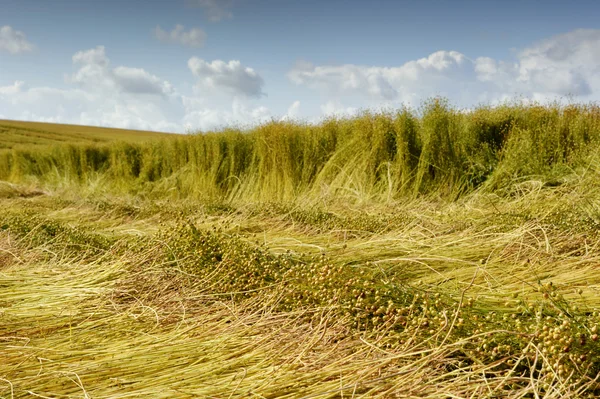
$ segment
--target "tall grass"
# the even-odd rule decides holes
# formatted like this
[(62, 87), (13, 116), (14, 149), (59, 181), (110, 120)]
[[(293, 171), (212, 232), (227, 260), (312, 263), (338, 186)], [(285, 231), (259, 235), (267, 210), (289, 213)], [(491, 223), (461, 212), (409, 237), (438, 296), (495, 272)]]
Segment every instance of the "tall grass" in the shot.
[(383, 201), (408, 196), (431, 194), (455, 197), (483, 186), (495, 191), (504, 188), (516, 179), (535, 177), (543, 181), (556, 183), (574, 168), (585, 166), (590, 156), (600, 148), (600, 107), (592, 104), (558, 105), (538, 105), (507, 104), (495, 107), (481, 106), (470, 112), (458, 111), (441, 98), (427, 101), (418, 111), (405, 109), (377, 113), (365, 112), (353, 118), (332, 118), (316, 125), (297, 122), (271, 122), (246, 131), (235, 129), (133, 143), (62, 145), (40, 149), (15, 149), (0, 153), (0, 179), (18, 182), (33, 178), (46, 183), (59, 181), (84, 184), (91, 179), (103, 178), (110, 189), (156, 196), (171, 195), (181, 197), (259, 200), (290, 200), (300, 197), (321, 198), (332, 196)]
[[(274, 121), (246, 132), (234, 129), (140, 143), (84, 144), (14, 149), (0, 157), (0, 180), (0, 335), (0, 397), (199, 397), (358, 398), (418, 397), (599, 398), (600, 344), (600, 274), (600, 172), (598, 108), (591, 105), (481, 107), (471, 112), (458, 111), (441, 100), (432, 100), (417, 111), (407, 109), (325, 121), (318, 125)], [(462, 196), (458, 201), (441, 201), (429, 196)], [(328, 197), (341, 197), (343, 201), (316, 203)]]

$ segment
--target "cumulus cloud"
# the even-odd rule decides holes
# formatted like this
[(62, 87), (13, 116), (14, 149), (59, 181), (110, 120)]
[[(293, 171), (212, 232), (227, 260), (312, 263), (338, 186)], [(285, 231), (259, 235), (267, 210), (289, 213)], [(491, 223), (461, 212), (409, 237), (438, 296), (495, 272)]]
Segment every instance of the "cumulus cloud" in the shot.
[(200, 7), (204, 10), (208, 19), (213, 22), (218, 22), (225, 19), (231, 19), (233, 15), (230, 9), (231, 9), (233, 1), (231, 0), (188, 0), (188, 3), (193, 6)]
[(353, 116), (358, 113), (358, 109), (353, 107), (346, 107), (342, 105), (339, 101), (329, 101), (320, 106), (322, 114), (326, 117), (333, 117), (331, 116), (340, 117)]
[(10, 26), (6, 25), (1, 27), (0, 28), (0, 51), (6, 51), (12, 54), (16, 54), (25, 52), (29, 52), (33, 50), (34, 46), (27, 40), (26, 35), (22, 32), (14, 29)]
[(187, 31), (183, 25), (178, 24), (172, 31), (168, 32), (164, 30), (159, 26), (156, 27), (154, 33), (156, 38), (162, 42), (169, 43), (175, 43), (190, 47), (198, 48), (204, 46), (207, 36), (207, 35), (201, 28), (193, 28)]
[(262, 123), (269, 121), (272, 117), (270, 110), (263, 106), (251, 107), (245, 104), (237, 98), (234, 98), (230, 108), (218, 108), (198, 107), (198, 100), (193, 98), (185, 98), (184, 103), (186, 111), (183, 121), (186, 131), (193, 131), (197, 130), (206, 131), (218, 129), (227, 126), (234, 126), (247, 127)]
[(96, 65), (104, 67), (108, 66), (109, 61), (105, 53), (105, 46), (98, 46), (93, 49), (83, 50), (76, 53), (72, 56), (72, 60), (74, 64), (92, 65)]
[[(396, 67), (385, 67), (349, 64), (341, 65), (314, 65), (304, 62), (298, 63), (287, 75), (292, 83), (319, 91), (335, 99), (351, 95), (361, 98), (369, 104), (403, 103), (414, 103), (435, 95), (447, 96), (453, 101), (467, 106), (482, 101), (494, 102), (519, 95), (539, 100), (555, 99), (561, 96), (576, 96), (583, 100), (596, 100), (600, 98), (600, 30), (587, 30), (575, 31), (552, 37), (521, 50), (512, 61), (500, 60), (487, 57), (470, 58), (456, 51), (439, 51), (421, 59), (410, 61)], [(321, 110), (325, 113), (332, 111), (333, 106), (329, 103)]]
[(19, 93), (24, 89), (25, 83), (22, 81), (16, 81), (11, 85), (2, 87), (1, 85), (0, 88), (0, 95), (13, 95)]
[(6, 115), (14, 119), (51, 122), (75, 123), (79, 124), (177, 132), (183, 130), (182, 125), (176, 122), (184, 116), (181, 103), (170, 83), (159, 78), (142, 69), (123, 66), (112, 68), (103, 45), (92, 49), (76, 52), (71, 58), (77, 70), (65, 80), (75, 86), (65, 89), (46, 87), (28, 87), (23, 81), (17, 81), (8, 86), (0, 87), (0, 107)]
[(519, 81), (532, 83), (536, 89), (542, 92), (583, 96), (598, 92), (600, 88), (600, 30), (581, 29), (552, 37), (525, 49), (519, 53)]
[(600, 30), (594, 29), (580, 29), (551, 37), (523, 50), (519, 53), (520, 65), (523, 72), (529, 69), (536, 69), (547, 66), (547, 62), (553, 67), (570, 68), (597, 69), (600, 62)]
[(253, 69), (242, 65), (240, 61), (234, 60), (227, 62), (220, 60), (216, 60), (208, 62), (193, 56), (188, 62), (188, 66), (193, 75), (198, 79), (197, 84), (199, 90), (205, 89), (221, 91), (226, 91), (234, 95), (239, 94), (251, 97), (260, 97), (264, 94), (262, 90), (264, 82), (261, 76)]
[(483, 57), (475, 60), (477, 77), (480, 81), (493, 83), (495, 87), (504, 91), (518, 92), (534, 98), (548, 99), (558, 96), (573, 96), (593, 100), (597, 100), (600, 94), (600, 30), (581, 29), (555, 36), (539, 42), (518, 52), (515, 63), (509, 63)]
[[(417, 105), (424, 99), (437, 95), (447, 96), (455, 105), (469, 107), (481, 102), (497, 103), (520, 96), (537, 101), (555, 100), (559, 96), (573, 95), (580, 101), (600, 101), (600, 30), (578, 30), (552, 37), (522, 49), (506, 60), (484, 57), (470, 57), (457, 51), (439, 51), (422, 58), (391, 67), (372, 65), (314, 65), (306, 62), (297, 64), (288, 74), (290, 82), (322, 93), (321, 107), (303, 100), (302, 109), (309, 121), (318, 121), (316, 114), (331, 116), (355, 115), (359, 109), (393, 107), (406, 103)], [(210, 130), (231, 124), (247, 126), (273, 119), (273, 112), (258, 101), (263, 95), (264, 80), (256, 71), (236, 61), (207, 61), (194, 57), (189, 60), (187, 66), (195, 80), (194, 95), (187, 97), (177, 92), (169, 82), (139, 67), (112, 65), (104, 47), (100, 46), (73, 54), (74, 69), (65, 81), (72, 84), (71, 88), (31, 87), (20, 81), (0, 87), (0, 109), (3, 115), (12, 119), (40, 120), (168, 131)], [(300, 114), (300, 101), (291, 101), (287, 111), (283, 107), (276, 119), (296, 119)]]
[(145, 99), (116, 94), (110, 95), (90, 92), (80, 88), (61, 89), (49, 87), (28, 87), (18, 82), (11, 86), (0, 88), (0, 107), (6, 115), (12, 119), (61, 123), (72, 123), (77, 124), (175, 132), (182, 131), (181, 125), (173, 121), (181, 117), (173, 103), (160, 97)]
[(162, 80), (156, 76), (149, 73), (143, 69), (126, 67), (121, 66), (113, 69), (112, 73), (113, 77), (118, 86), (125, 92), (139, 94), (148, 94), (167, 95), (174, 92), (172, 85), (168, 82)]
[(295, 85), (304, 85), (314, 89), (320, 89), (333, 94), (356, 93), (360, 94), (375, 95), (382, 93), (381, 97), (396, 97), (397, 93), (384, 78), (385, 68), (360, 66), (351, 64), (338, 66), (316, 66), (310, 63), (304, 62), (300, 62), (288, 73), (288, 77)]
[(104, 46), (97, 46), (96, 48), (77, 52), (72, 58), (73, 63), (79, 67), (77, 71), (67, 79), (70, 83), (75, 83), (90, 90), (109, 91), (119, 91), (124, 93), (137, 94), (143, 94), (165, 96), (172, 94), (174, 90), (171, 84), (144, 70), (145, 69), (121, 66), (114, 68), (110, 68), (110, 61), (106, 55)]
[[(216, 99), (212, 96), (184, 96), (175, 91), (170, 83), (140, 68), (125, 66), (113, 67), (104, 47), (98, 47), (77, 52), (71, 57), (76, 70), (67, 76), (66, 83), (72, 84), (71, 88), (29, 87), (22, 81), (16, 81), (10, 85), (0, 86), (0, 109), (5, 117), (23, 120), (103, 126), (172, 132), (179, 132), (216, 129), (229, 125), (250, 126), (272, 119), (272, 113), (267, 107), (251, 103), (247, 96), (238, 96)], [(236, 68), (234, 63), (233, 72), (252, 74), (244, 68)], [(222, 80), (216, 79), (219, 84), (224, 84)]]
[(303, 85), (338, 95), (347, 94), (365, 95), (377, 100), (394, 100), (406, 92), (417, 87), (417, 82), (430, 85), (442, 81), (449, 81), (468, 74), (474, 67), (463, 54), (453, 51), (439, 51), (425, 58), (408, 62), (398, 67), (388, 67), (366, 66), (348, 64), (337, 66), (316, 66), (306, 62), (298, 63), (288, 74), (288, 78), (297, 85)]
[(300, 101), (294, 101), (290, 106), (287, 111), (280, 119), (282, 121), (288, 121), (295, 120), (299, 118), (300, 110)]
[(189, 97), (183, 96), (183, 102), (185, 109), (185, 115), (183, 122), (187, 132), (217, 130), (224, 127), (230, 126), (234, 126), (242, 128), (248, 128), (277, 119), (281, 121), (297, 120), (299, 117), (300, 105), (300, 101), (294, 101), (288, 108), (286, 113), (282, 116), (275, 115), (270, 109), (264, 106), (254, 106), (246, 102), (240, 98), (233, 98), (231, 104), (223, 107), (208, 106), (212, 101), (196, 97)]

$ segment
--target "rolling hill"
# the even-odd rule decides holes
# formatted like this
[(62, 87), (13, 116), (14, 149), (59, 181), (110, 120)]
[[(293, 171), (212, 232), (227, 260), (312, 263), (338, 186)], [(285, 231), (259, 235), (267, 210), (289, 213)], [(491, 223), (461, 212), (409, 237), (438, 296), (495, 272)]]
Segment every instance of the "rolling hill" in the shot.
[(0, 151), (8, 149), (18, 148), (27, 148), (66, 143), (78, 143), (83, 144), (106, 143), (113, 141), (141, 142), (149, 139), (169, 137), (169, 133), (162, 133), (147, 131), (132, 130), (63, 124), (32, 122), (27, 122), (7, 120), (0, 120)]

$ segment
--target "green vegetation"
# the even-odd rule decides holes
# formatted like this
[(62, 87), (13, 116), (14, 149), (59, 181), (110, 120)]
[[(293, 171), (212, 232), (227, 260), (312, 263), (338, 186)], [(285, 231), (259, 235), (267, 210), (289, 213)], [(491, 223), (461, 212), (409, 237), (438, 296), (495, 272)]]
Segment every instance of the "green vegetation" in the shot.
[(0, 317), (0, 398), (27, 397), (303, 398), (400, 397), (491, 397), (529, 398), (598, 397), (600, 365), (600, 277), (596, 271), (600, 257), (600, 108), (588, 104), (565, 107), (511, 105), (460, 112), (435, 99), (416, 112), (370, 114), (313, 125), (273, 122), (246, 132), (233, 130), (135, 143), (80, 144), (12, 150), (0, 158)]
[(316, 126), (286, 122), (273, 122), (248, 131), (233, 130), (134, 143), (63, 145), (40, 149), (18, 149), (0, 154), (0, 179), (18, 182), (30, 176), (54, 186), (57, 181), (89, 185), (91, 179), (113, 193), (127, 193), (162, 198), (165, 194), (181, 198), (220, 200), (284, 201), (340, 199), (367, 202), (385, 202), (422, 194), (432, 194), (455, 198), (483, 186), (494, 190), (509, 189), (516, 180), (534, 178), (556, 185), (572, 168), (585, 167), (600, 142), (600, 107), (593, 105), (575, 105), (564, 107), (522, 106), (510, 105), (494, 108), (483, 107), (467, 113), (454, 110), (440, 99), (425, 104), (418, 114), (407, 110), (386, 114), (366, 114), (352, 119), (333, 119)]

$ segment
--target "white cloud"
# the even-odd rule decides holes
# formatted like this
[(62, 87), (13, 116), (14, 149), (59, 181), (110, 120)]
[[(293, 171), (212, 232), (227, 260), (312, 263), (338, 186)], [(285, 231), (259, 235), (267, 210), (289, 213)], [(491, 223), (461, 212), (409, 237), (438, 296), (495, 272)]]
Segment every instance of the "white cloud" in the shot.
[(123, 91), (131, 93), (166, 95), (173, 93), (174, 90), (172, 86), (169, 82), (160, 80), (157, 76), (153, 75), (142, 69), (138, 68), (132, 68), (120, 66), (114, 69), (112, 73), (116, 83)]
[(600, 30), (581, 29), (552, 37), (525, 49), (518, 54), (519, 62), (519, 81), (532, 84), (538, 91), (546, 93), (555, 93), (563, 95), (570, 94), (577, 96), (585, 96), (593, 93), (597, 94), (600, 89)]
[(193, 28), (186, 32), (183, 25), (178, 24), (170, 33), (164, 30), (159, 26), (156, 27), (154, 32), (157, 39), (166, 43), (175, 43), (190, 47), (196, 47), (194, 48), (202, 47), (206, 41), (207, 35), (201, 28)]
[(263, 94), (262, 89), (264, 82), (261, 76), (253, 69), (242, 65), (239, 61), (235, 60), (227, 62), (220, 60), (215, 60), (210, 63), (196, 57), (192, 57), (188, 62), (188, 66), (193, 75), (198, 79), (197, 86), (199, 90), (205, 89), (214, 90), (223, 90), (235, 95), (240, 94), (250, 97), (261, 97)]
[(438, 51), (425, 58), (408, 62), (398, 67), (388, 67), (366, 66), (348, 64), (337, 66), (317, 66), (307, 63), (298, 63), (288, 74), (288, 78), (295, 84), (321, 90), (327, 93), (339, 96), (348, 94), (366, 96), (373, 100), (388, 101), (407, 98), (415, 91), (429, 91), (442, 88), (446, 90), (454, 86), (456, 81), (473, 74), (473, 63), (462, 54), (454, 51)]
[(133, 102), (117, 102), (111, 107), (99, 112), (91, 110), (82, 112), (79, 119), (81, 124), (85, 125), (106, 126), (110, 126), (127, 129), (136, 129), (169, 132), (182, 132), (181, 125), (175, 122), (169, 121), (169, 115), (162, 110), (160, 104)]
[[(385, 67), (348, 64), (344, 65), (314, 65), (305, 62), (297, 64), (288, 74), (289, 80), (296, 84), (320, 91), (334, 100), (351, 96), (362, 99), (362, 103), (369, 106), (404, 103), (418, 103), (429, 97), (439, 95), (446, 96), (456, 103), (469, 106), (482, 101), (494, 102), (519, 95), (542, 101), (569, 95), (575, 96), (584, 101), (600, 99), (600, 30), (577, 30), (550, 38), (526, 48), (517, 53), (515, 60), (507, 61), (484, 57), (472, 59), (456, 51), (438, 51), (424, 58), (408, 62), (396, 67)], [(334, 103), (327, 103), (322, 108), (323, 113), (334, 112)]]
[(72, 75), (68, 75), (66, 81), (75, 85), (73, 88), (63, 89), (48, 87), (28, 87), (20, 80), (9, 86), (0, 87), (0, 109), (13, 119), (81, 124), (166, 131), (183, 131), (182, 125), (178, 122), (184, 115), (180, 100), (169, 82), (163, 80), (142, 69), (123, 66), (112, 68), (103, 46), (99, 46), (93, 49), (78, 52), (73, 55), (72, 60), (77, 69)]
[(233, 0), (189, 0), (188, 3), (194, 6), (197, 6), (203, 8), (205, 12), (207, 17), (210, 21), (217, 22), (226, 19), (230, 19), (234, 16), (230, 10), (232, 6)]
[(524, 49), (518, 52), (516, 60), (513, 64), (482, 57), (476, 60), (476, 67), (477, 77), (480, 81), (492, 84), (500, 90), (520, 93), (532, 98), (546, 100), (555, 98), (559, 96), (573, 96), (587, 100), (598, 100), (600, 96), (600, 30), (577, 30), (549, 38)]
[(183, 112), (178, 112), (173, 103), (160, 97), (152, 99), (114, 94), (95, 93), (77, 88), (69, 89), (61, 89), (46, 87), (39, 87), (25, 88), (21, 85), (19, 90), (6, 93), (5, 90), (0, 90), (0, 108), (12, 119), (46, 122), (67, 123), (101, 126), (106, 126), (177, 132), (182, 130), (181, 126), (173, 121), (182, 116)]
[[(65, 123), (173, 132), (217, 129), (228, 125), (251, 126), (272, 119), (271, 112), (267, 107), (251, 103), (247, 96), (222, 98), (194, 96), (190, 97), (181, 95), (174, 90), (170, 83), (142, 69), (125, 66), (112, 67), (104, 47), (100, 46), (93, 49), (78, 52), (71, 58), (77, 70), (65, 79), (72, 87), (65, 89), (49, 87), (28, 87), (23, 81), (16, 81), (12, 84), (0, 87), (0, 109), (5, 117), (22, 120)], [(234, 68), (224, 69), (232, 73), (247, 74), (250, 79), (253, 75), (245, 68), (236, 68), (233, 62)], [(223, 83), (223, 79), (214, 81)]]
[(500, 69), (497, 62), (493, 59), (488, 57), (480, 57), (475, 60), (475, 70), (477, 79), (483, 82), (492, 81), (497, 74), (498, 74)]
[(340, 102), (336, 101), (329, 101), (320, 106), (322, 114), (326, 117), (332, 117), (330, 116), (340, 117), (353, 116), (358, 113), (358, 109), (353, 107), (344, 107)]
[(67, 78), (69, 82), (78, 84), (90, 90), (105, 91), (119, 91), (124, 93), (137, 94), (143, 94), (163, 96), (173, 94), (174, 90), (170, 83), (162, 80), (156, 76), (151, 74), (143, 69), (120, 66), (115, 68), (110, 68), (110, 61), (106, 55), (104, 46), (98, 46), (93, 49), (77, 52), (72, 58), (74, 64), (79, 65), (79, 69), (74, 74)]
[(548, 62), (552, 67), (569, 68), (597, 69), (600, 63), (600, 30), (590, 29), (580, 29), (551, 37), (523, 50), (519, 54), (520, 64), (523, 72), (529, 69), (538, 69), (546, 66)]
[[(284, 105), (276, 119), (298, 119), (301, 109), (308, 121), (318, 121), (317, 116), (348, 116), (366, 108), (375, 109), (408, 103), (414, 105), (433, 95), (445, 95), (457, 106), (469, 107), (481, 102), (497, 103), (520, 96), (531, 100), (544, 101), (571, 94), (579, 101), (600, 101), (600, 30), (577, 30), (536, 43), (515, 53), (514, 59), (503, 60), (486, 57), (472, 58), (456, 51), (438, 51), (426, 57), (392, 67), (361, 65), (314, 65), (301, 62), (288, 73), (291, 82), (324, 93), (321, 107), (302, 98), (302, 109), (299, 101), (290, 101), (286, 112)], [(257, 100), (263, 96), (264, 80), (256, 71), (236, 61), (205, 61), (195, 57), (190, 59), (187, 65), (196, 83), (193, 96), (183, 96), (167, 81), (142, 68), (112, 65), (103, 46), (73, 54), (74, 69), (65, 82), (73, 85), (68, 88), (30, 87), (20, 80), (0, 88), (0, 110), (4, 116), (12, 119), (39, 120), (169, 131), (209, 130), (232, 124), (248, 126), (273, 119), (274, 114)]]
[(24, 33), (18, 30), (14, 30), (11, 26), (6, 25), (1, 27), (0, 28), (0, 51), (6, 51), (12, 54), (15, 54), (32, 51), (34, 47), (27, 39)]
[(26, 84), (22, 81), (16, 81), (11, 85), (2, 87), (1, 85), (0, 88), (0, 95), (13, 95), (18, 93), (21, 92), (25, 85)]
[(183, 100), (186, 107), (186, 111), (183, 123), (187, 131), (193, 131), (197, 130), (204, 131), (214, 130), (228, 126), (249, 127), (269, 121), (272, 117), (269, 109), (263, 106), (253, 107), (249, 107), (243, 103), (240, 99), (234, 98), (230, 109), (222, 108), (205, 108), (207, 107), (195, 108), (198, 104), (198, 99), (188, 99)]
[(300, 110), (300, 101), (294, 101), (290, 107), (288, 109), (285, 115), (284, 115), (279, 119), (282, 121), (290, 120), (291, 121), (296, 120), (299, 118)]
[(72, 60), (74, 64), (92, 65), (96, 65), (105, 67), (108, 66), (109, 62), (108, 58), (106, 57), (105, 50), (105, 46), (97, 46), (96, 48), (87, 50), (80, 51), (76, 53), (72, 56)]

